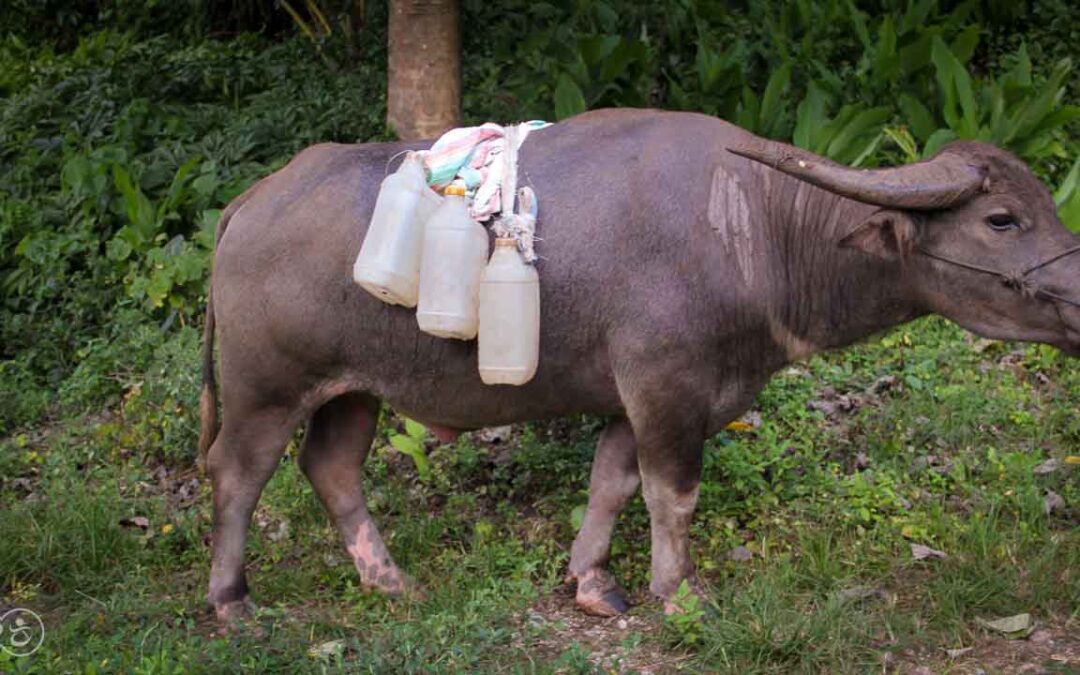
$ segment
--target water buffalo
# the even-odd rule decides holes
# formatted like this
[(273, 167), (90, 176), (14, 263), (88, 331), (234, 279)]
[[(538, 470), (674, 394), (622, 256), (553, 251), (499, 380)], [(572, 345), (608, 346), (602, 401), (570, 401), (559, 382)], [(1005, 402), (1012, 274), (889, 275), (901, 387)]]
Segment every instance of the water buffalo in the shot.
[[(533, 187), (540, 200), (542, 323), (540, 369), (526, 387), (484, 386), (477, 375), (476, 343), (435, 338), (419, 332), (413, 310), (384, 304), (352, 283), (350, 272), (390, 158), (419, 144), (317, 145), (231, 203), (221, 218), (206, 325), (201, 450), (214, 490), (213, 558), (207, 599), (222, 620), (244, 613), (250, 604), (244, 570), (245, 536), (257, 501), (297, 424), (308, 423), (298, 462), (339, 529), (364, 585), (395, 594), (407, 589), (407, 579), (391, 558), (365, 506), (360, 473), (375, 432), (380, 400), (441, 433), (584, 413), (611, 418), (597, 445), (585, 518), (572, 548), (568, 577), (577, 580), (577, 603), (587, 612), (606, 616), (626, 610), (627, 600), (605, 567), (615, 517), (641, 483), (651, 522), (651, 592), (668, 603), (682, 580), (695, 580), (687, 535), (700, 484), (703, 441), (747, 409), (772, 372), (816, 352), (839, 347), (934, 311), (983, 336), (1050, 343), (1072, 353), (1080, 352), (1080, 292), (1080, 257), (1069, 257), (1079, 242), (1057, 219), (1051, 195), (1019, 159), (985, 143), (954, 142), (928, 161), (870, 172), (842, 167), (793, 147), (761, 139), (720, 120), (699, 114), (609, 109), (585, 114), (531, 135), (522, 148), (518, 183)], [(220, 349), (220, 429), (212, 347), (216, 324)]]

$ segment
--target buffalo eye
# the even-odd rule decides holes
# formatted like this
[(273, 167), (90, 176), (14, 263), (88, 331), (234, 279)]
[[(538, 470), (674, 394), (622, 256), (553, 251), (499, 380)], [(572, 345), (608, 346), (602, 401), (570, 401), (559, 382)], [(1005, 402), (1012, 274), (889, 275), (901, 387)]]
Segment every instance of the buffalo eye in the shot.
[(988, 216), (986, 220), (988, 225), (994, 230), (1001, 232), (1019, 228), (1020, 227), (1014, 216), (1008, 213), (995, 213)]

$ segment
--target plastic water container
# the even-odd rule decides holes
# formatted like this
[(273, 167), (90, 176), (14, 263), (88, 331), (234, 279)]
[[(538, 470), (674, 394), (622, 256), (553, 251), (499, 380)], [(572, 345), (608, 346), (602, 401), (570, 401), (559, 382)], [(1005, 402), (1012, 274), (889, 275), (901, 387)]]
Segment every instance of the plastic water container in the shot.
[(421, 254), (425, 223), (441, 202), (441, 198), (427, 186), (425, 170), (420, 155), (409, 153), (398, 170), (384, 179), (381, 186), (368, 230), (353, 268), (353, 280), (374, 296), (387, 303), (413, 307), (417, 305)]
[(480, 377), (485, 384), (499, 384), (522, 385), (531, 380), (537, 370), (539, 354), (540, 314), (539, 280), (535, 267), (526, 263), (517, 249), (516, 239), (508, 238), (496, 240), (495, 249), (481, 279), (480, 292), (478, 355)]
[(449, 186), (442, 203), (426, 224), (421, 263), (417, 320), (420, 330), (439, 337), (470, 340), (476, 337), (478, 328), (478, 311), (480, 278), (487, 260), (489, 248), (487, 231), (470, 217), (464, 192), (459, 186)]

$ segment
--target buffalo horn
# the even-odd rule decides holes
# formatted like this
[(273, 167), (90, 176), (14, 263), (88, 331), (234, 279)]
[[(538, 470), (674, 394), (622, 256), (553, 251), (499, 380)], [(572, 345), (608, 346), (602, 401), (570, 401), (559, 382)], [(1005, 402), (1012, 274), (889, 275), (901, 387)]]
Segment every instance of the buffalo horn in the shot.
[(946, 208), (965, 202), (982, 189), (985, 182), (984, 171), (954, 153), (944, 152), (924, 161), (899, 167), (869, 170), (846, 167), (794, 146), (772, 141), (761, 141), (756, 144), (727, 148), (730, 152), (758, 162), (837, 194), (866, 203), (884, 207), (917, 210), (930, 210)]

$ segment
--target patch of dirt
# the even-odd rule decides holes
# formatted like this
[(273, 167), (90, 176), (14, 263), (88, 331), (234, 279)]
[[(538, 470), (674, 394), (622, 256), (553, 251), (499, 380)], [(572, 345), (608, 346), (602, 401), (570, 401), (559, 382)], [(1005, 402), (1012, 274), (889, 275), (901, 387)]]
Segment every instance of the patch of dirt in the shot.
[(951, 659), (946, 651), (954, 646), (941, 647), (936, 653), (928, 653), (924, 650), (906, 650), (888, 660), (889, 672), (904, 675), (934, 675), (947, 672), (951, 675), (995, 675), (1002, 674), (1055, 675), (1069, 673), (1080, 673), (1080, 637), (1075, 630), (1070, 631), (1063, 621), (1040, 626), (1026, 639), (1011, 640), (981, 630), (974, 644), (964, 645), (971, 649)]
[(671, 651), (663, 651), (653, 638), (660, 633), (659, 616), (647, 616), (633, 610), (628, 614), (620, 617), (603, 618), (589, 616), (580, 611), (574, 603), (574, 584), (564, 584), (540, 599), (530, 608), (517, 617), (516, 622), (520, 629), (517, 647), (534, 655), (539, 662), (551, 663), (576, 645), (587, 653), (588, 662), (604, 673), (638, 673), (645, 675), (679, 672), (686, 668), (689, 655)]

